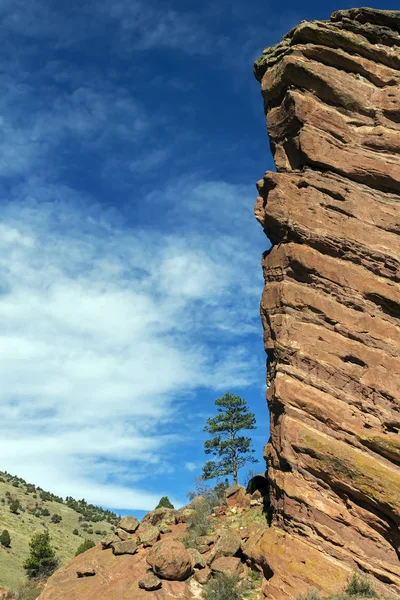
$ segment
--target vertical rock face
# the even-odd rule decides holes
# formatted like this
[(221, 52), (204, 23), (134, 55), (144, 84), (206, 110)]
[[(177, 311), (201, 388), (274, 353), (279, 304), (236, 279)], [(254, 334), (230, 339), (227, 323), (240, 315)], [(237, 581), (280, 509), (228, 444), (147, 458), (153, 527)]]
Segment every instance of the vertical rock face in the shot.
[(399, 535), (400, 515), (400, 223), (400, 11), (356, 9), (335, 12), (329, 22), (304, 22), (287, 34), (281, 43), (266, 49), (255, 65), (256, 78), (261, 81), (270, 141), (278, 173), (267, 172), (260, 183), (255, 215), (274, 246), (263, 258), (265, 285), (261, 305), (268, 362), (268, 401), (271, 413), (271, 438), (266, 448), (272, 510), (272, 527), (261, 539), (259, 549), (268, 581), (264, 593), (272, 599), (291, 598), (312, 586), (330, 594), (340, 590), (353, 570), (360, 569), (374, 577), (377, 589), (393, 595), (400, 593)]

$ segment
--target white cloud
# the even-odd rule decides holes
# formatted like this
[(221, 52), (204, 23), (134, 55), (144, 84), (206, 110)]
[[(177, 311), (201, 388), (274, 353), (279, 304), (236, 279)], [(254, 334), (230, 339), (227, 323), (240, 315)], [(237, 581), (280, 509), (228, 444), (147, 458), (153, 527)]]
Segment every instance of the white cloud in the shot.
[(184, 464), (186, 470), (190, 472), (196, 471), (196, 470), (201, 466), (197, 464), (197, 463), (189, 461), (190, 462), (186, 462), (185, 465)]
[[(193, 136), (175, 124), (168, 129), (170, 112), (152, 111), (139, 100), (143, 76), (137, 88), (110, 71), (65, 63), (55, 53), (53, 61), (30, 71), (35, 62), (33, 48), (64, 47), (106, 35), (113, 50), (173, 47), (189, 53), (209, 53), (211, 43), (224, 44), (224, 39), (214, 39), (201, 17), (168, 10), (157, 16), (151, 4), (123, 1), (94, 3), (85, 3), (29, 2), (1, 0), (0, 17), (12, 40), (13, 57), (2, 59), (0, 111), (0, 173), (7, 182), (1, 189), (0, 250), (0, 447), (3, 468), (56, 493), (78, 497), (116, 508), (150, 509), (158, 499), (150, 491), (159, 475), (173, 472), (179, 445), (184, 446), (190, 419), (185, 417), (186, 402), (196, 419), (201, 391), (221, 392), (254, 383), (261, 372), (248, 337), (260, 333), (257, 308), (261, 287), (260, 254), (265, 245), (251, 213), (255, 193), (250, 187), (211, 180), (196, 172), (181, 176), (180, 155), (186, 154), (179, 135)], [(152, 194), (140, 193), (135, 185), (135, 176), (151, 173)], [(130, 207), (149, 210), (145, 230)], [(88, 192), (73, 190), (72, 185), (85, 188), (100, 189), (98, 203)], [(121, 211), (111, 195), (120, 190)], [(166, 163), (169, 181), (157, 170)], [(16, 48), (14, 35), (29, 42)], [(186, 471), (196, 464), (188, 459)]]
[[(175, 399), (202, 387), (220, 390), (250, 383), (254, 378), (254, 360), (244, 347), (231, 347), (224, 336), (235, 316), (227, 311), (237, 292), (237, 267), (230, 264), (230, 244), (225, 240), (217, 243), (219, 252), (214, 256), (212, 244), (189, 229), (187, 234), (147, 232), (106, 221), (98, 208), (79, 209), (77, 202), (38, 203), (27, 200), (7, 205), (0, 228), (2, 288), (0, 296), (0, 379), (2, 383), (0, 417), (0, 452), (5, 456), (7, 469), (58, 493), (86, 497), (103, 505), (120, 503), (121, 508), (148, 508), (154, 505), (154, 496), (137, 487), (142, 478), (167, 459), (161, 471), (168, 469), (168, 449), (179, 443), (179, 412), (182, 405)], [(104, 467), (111, 460), (121, 466), (116, 481), (109, 482)], [(121, 485), (129, 474), (136, 487)], [(160, 426), (167, 427), (169, 434), (160, 433)]]

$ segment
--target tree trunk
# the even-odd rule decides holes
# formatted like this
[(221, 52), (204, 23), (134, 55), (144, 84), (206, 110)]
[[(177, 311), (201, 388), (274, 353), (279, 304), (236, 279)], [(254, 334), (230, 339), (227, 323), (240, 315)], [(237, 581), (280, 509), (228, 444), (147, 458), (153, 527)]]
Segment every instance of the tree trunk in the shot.
[(232, 463), (233, 470), (233, 474), (234, 484), (237, 485), (238, 483), (237, 463), (237, 461), (236, 452), (234, 452), (233, 455), (233, 461), (232, 459), (233, 465)]

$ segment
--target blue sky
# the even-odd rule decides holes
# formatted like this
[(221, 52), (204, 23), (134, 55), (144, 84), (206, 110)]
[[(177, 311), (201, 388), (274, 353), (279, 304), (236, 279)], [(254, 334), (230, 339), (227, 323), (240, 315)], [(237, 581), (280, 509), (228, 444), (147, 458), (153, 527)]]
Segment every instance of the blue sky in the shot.
[[(122, 511), (136, 512), (151, 509), (163, 494), (182, 504), (205, 459), (203, 427), (216, 399), (229, 390), (246, 398), (258, 421), (253, 442), (263, 471), (262, 448), (268, 437), (268, 415), (265, 403), (265, 361), (258, 307), (262, 284), (260, 258), (268, 243), (254, 218), (255, 181), (272, 166), (258, 84), (252, 77), (252, 63), (266, 45), (276, 43), (284, 33), (303, 19), (325, 18), (346, 4), (219, 0), (215, 2), (135, 0), (0, 0), (2, 36), (0, 118), (0, 190), (2, 207), (0, 222), (0, 381), (0, 467), (61, 495), (71, 495)], [(376, 8), (397, 8), (396, 2), (374, 3)]]

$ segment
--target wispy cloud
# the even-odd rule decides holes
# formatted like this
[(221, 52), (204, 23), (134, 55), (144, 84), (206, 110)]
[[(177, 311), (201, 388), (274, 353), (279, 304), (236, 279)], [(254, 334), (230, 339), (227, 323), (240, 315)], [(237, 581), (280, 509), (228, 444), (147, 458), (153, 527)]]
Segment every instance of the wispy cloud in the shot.
[[(175, 46), (184, 54), (212, 52), (213, 44), (225, 44), (225, 37), (205, 25), (213, 15), (201, 10), (195, 14), (179, 6), (156, 15), (151, 3), (136, 2), (60, 3), (49, 0), (29, 3), (1, 1), (0, 17), (15, 57), (2, 59), (0, 111), (0, 200), (2, 207), (0, 223), (0, 448), (6, 469), (59, 494), (72, 495), (117, 508), (151, 509), (156, 503), (159, 476), (197, 468), (198, 456), (191, 460), (178, 449), (193, 441), (197, 413), (204, 413), (202, 393), (214, 394), (259, 383), (262, 368), (253, 341), (259, 338), (258, 302), (261, 286), (259, 256), (266, 245), (252, 218), (253, 186), (210, 176), (210, 165), (198, 164), (195, 143), (202, 142), (202, 131), (186, 129), (181, 123), (181, 109), (171, 114), (175, 96), (164, 111), (162, 93), (154, 103), (154, 80), (165, 81), (164, 69), (157, 65), (146, 73), (140, 59), (126, 76), (127, 63), (91, 64), (92, 40), (102, 40), (114, 57), (122, 42), (141, 52)], [(178, 98), (192, 88), (171, 72)], [(43, 60), (41, 52), (51, 46), (55, 52)], [(86, 44), (82, 62), (74, 56)], [(136, 86), (135, 69), (142, 75)], [(147, 95), (142, 92), (148, 75)]]
[[(53, 473), (55, 468), (65, 473), (56, 486), (66, 494), (65, 480), (75, 493), (90, 487), (86, 479), (94, 462), (104, 460), (129, 461), (127, 469), (134, 472), (137, 465), (159, 462), (166, 447), (177, 443), (176, 435), (157, 433), (162, 423), (172, 432), (177, 429), (182, 394), (204, 387), (218, 390), (252, 383), (254, 362), (245, 347), (224, 347), (232, 335), (239, 337), (253, 327), (254, 318), (235, 302), (234, 296), (238, 294), (237, 271), (230, 263), (233, 238), (207, 244), (204, 237), (171, 233), (162, 237), (157, 233), (119, 226), (107, 220), (99, 208), (80, 209), (77, 202), (71, 204), (72, 191), (68, 202), (43, 204), (27, 200), (8, 204), (1, 227), (1, 250), (2, 292), (0, 296), (0, 322), (3, 335), (0, 339), (0, 373), (2, 387), (0, 451), (9, 456), (8, 469), (32, 479), (37, 465), (42, 483), (54, 489)], [(241, 318), (241, 330), (231, 321), (233, 304), (239, 309), (234, 318)], [(121, 503), (134, 496), (132, 492), (122, 495), (116, 490), (115, 498)], [(145, 508), (142, 493), (135, 497), (135, 508)], [(81, 481), (77, 464), (87, 472)]]

